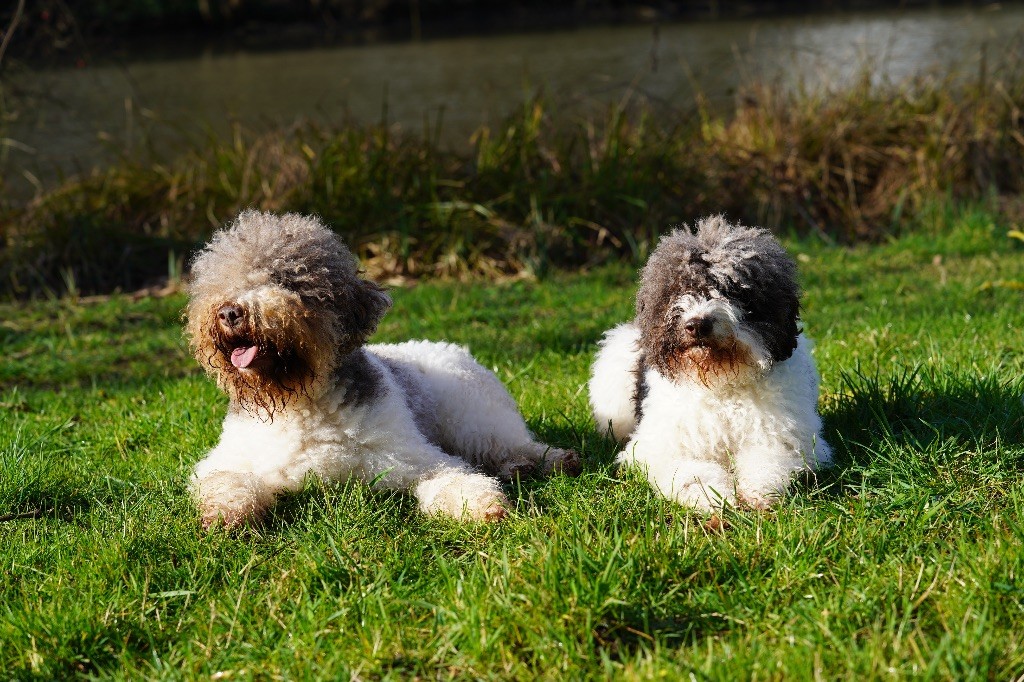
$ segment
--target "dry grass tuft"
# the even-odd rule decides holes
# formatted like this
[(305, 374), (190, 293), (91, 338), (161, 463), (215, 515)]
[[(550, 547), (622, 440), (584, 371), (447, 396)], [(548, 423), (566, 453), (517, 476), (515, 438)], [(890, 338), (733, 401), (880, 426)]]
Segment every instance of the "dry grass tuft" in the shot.
[(309, 124), (263, 133), (236, 128), (230, 140), (209, 140), (168, 165), (121, 164), (62, 184), (22, 207), (7, 205), (0, 216), (0, 283), (13, 296), (72, 289), (80, 293), (133, 290), (169, 276), (186, 255), (243, 207), (317, 213), (342, 234), (373, 276), (384, 279), (490, 277), (541, 273), (552, 267), (584, 267), (617, 258), (643, 259), (659, 231), (716, 211), (769, 227), (813, 231), (835, 241), (876, 240), (896, 234), (937, 199), (998, 199), (995, 208), (1019, 206), (1024, 187), (1024, 74), (1010, 64), (969, 81), (950, 75), (891, 86), (874, 85), (867, 72), (854, 87), (838, 92), (782, 91), (757, 82), (744, 89), (732, 111), (720, 115), (702, 107), (697, 116), (668, 121), (644, 109), (609, 108), (604, 116), (566, 122), (543, 99), (527, 102), (495, 129), (481, 128), (473, 137), (471, 155), (442, 151), (429, 140), (381, 127), (329, 129)]

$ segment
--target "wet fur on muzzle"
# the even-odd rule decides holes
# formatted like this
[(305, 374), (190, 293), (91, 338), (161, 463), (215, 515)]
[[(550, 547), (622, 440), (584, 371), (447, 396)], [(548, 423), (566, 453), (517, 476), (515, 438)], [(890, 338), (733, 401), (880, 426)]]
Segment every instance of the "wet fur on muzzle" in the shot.
[[(800, 291), (793, 262), (777, 242), (766, 231), (730, 225), (720, 217), (701, 221), (696, 232), (677, 230), (663, 238), (642, 271), (637, 298), (635, 323), (639, 329), (642, 363), (675, 380), (692, 380), (709, 387), (755, 379), (792, 355), (800, 330), (798, 324)], [(710, 329), (702, 335), (689, 334), (684, 328), (695, 319)]]
[[(188, 290), (190, 298), (186, 313), (186, 332), (195, 358), (230, 396), (232, 407), (271, 419), (277, 413), (323, 391), (343, 358), (365, 342), (390, 304), (390, 299), (378, 285), (360, 278), (354, 258), (337, 236), (314, 219), (294, 214), (278, 216), (246, 210), (230, 227), (218, 233), (193, 262)], [(232, 351), (246, 347), (257, 347), (255, 360), (243, 368), (232, 364)], [(236, 327), (223, 325), (217, 314), (225, 306), (235, 306), (242, 314)]]
[(732, 382), (743, 373), (756, 370), (758, 366), (746, 349), (734, 339), (727, 344), (677, 346), (673, 345), (661, 351), (657, 356), (660, 360), (662, 371), (670, 376), (691, 378), (709, 389), (715, 385)]
[[(336, 361), (330, 330), (326, 325), (316, 325), (316, 318), (298, 300), (277, 308), (257, 305), (241, 306), (244, 321), (235, 329), (228, 330), (219, 322), (218, 311), (225, 305), (239, 305), (232, 300), (212, 307), (205, 317), (205, 331), (195, 338), (199, 340), (194, 349), (197, 360), (215, 374), (218, 384), (231, 396), (233, 404), (254, 414), (262, 414), (271, 418), (276, 411), (282, 410), (293, 400), (309, 397), (317, 385), (329, 375)], [(236, 367), (231, 358), (234, 350), (251, 346), (257, 349), (255, 359), (246, 368)]]

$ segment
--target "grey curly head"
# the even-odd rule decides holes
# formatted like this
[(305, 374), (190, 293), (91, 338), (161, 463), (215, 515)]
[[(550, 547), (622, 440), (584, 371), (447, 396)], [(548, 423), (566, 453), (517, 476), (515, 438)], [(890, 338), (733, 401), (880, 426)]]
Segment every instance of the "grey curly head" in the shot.
[(794, 261), (767, 230), (731, 224), (720, 215), (700, 220), (694, 230), (684, 227), (663, 237), (643, 269), (636, 304), (636, 323), (641, 333), (641, 346), (645, 363), (667, 376), (690, 376), (706, 384), (727, 383), (767, 371), (772, 364), (789, 358), (797, 346), (800, 290)]
[(233, 223), (218, 232), (192, 262), (186, 328), (195, 357), (231, 396), (234, 404), (249, 410), (261, 410), (271, 415), (297, 396), (310, 396), (325, 386), (341, 359), (365, 342), (392, 302), (381, 287), (359, 277), (356, 261), (339, 237), (315, 218), (294, 214), (277, 215), (247, 209)]

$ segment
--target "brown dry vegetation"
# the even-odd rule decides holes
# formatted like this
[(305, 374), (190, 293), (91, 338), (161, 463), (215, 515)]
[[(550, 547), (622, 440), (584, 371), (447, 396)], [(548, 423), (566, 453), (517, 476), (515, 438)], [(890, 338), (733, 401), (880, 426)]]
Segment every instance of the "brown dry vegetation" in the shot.
[(835, 241), (876, 240), (899, 232), (936, 202), (997, 199), (993, 207), (1019, 206), (1024, 184), (1024, 74), (1000, 69), (965, 82), (952, 76), (919, 80), (896, 87), (873, 85), (868, 74), (854, 87), (838, 92), (781, 91), (760, 83), (746, 88), (732, 111), (719, 114), (700, 106), (697, 115), (669, 120), (642, 108), (609, 108), (603, 117), (566, 121), (545, 98), (527, 102), (500, 126), (475, 133), (472, 154), (443, 151), (422, 136), (404, 135), (385, 127), (329, 129), (308, 123), (266, 133), (237, 129), (231, 140), (208, 140), (169, 164), (124, 163), (66, 182), (26, 204), (1, 208), (0, 283), (13, 296), (73, 288), (80, 292), (133, 289), (179, 271), (186, 255), (244, 206), (318, 213), (342, 233), (374, 277), (485, 276), (542, 271), (550, 267), (583, 267), (615, 258), (642, 258), (658, 233), (669, 226), (715, 212), (778, 229), (810, 230)]

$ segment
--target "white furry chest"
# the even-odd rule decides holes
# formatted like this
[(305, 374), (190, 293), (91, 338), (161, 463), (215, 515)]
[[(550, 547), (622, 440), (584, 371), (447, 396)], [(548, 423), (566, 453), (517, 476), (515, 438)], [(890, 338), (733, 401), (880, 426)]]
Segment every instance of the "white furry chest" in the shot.
[(273, 419), (261, 419), (244, 412), (228, 414), (223, 424), (223, 431), (219, 444), (210, 455), (197, 469), (227, 469), (277, 477), (298, 486), (307, 471), (314, 471), (332, 478), (344, 477), (359, 465), (368, 429), (364, 423), (365, 410), (345, 408), (331, 393), (315, 403), (276, 414)]
[(770, 375), (761, 381), (741, 387), (733, 387), (726, 391), (714, 391), (692, 384), (675, 384), (651, 369), (646, 376), (648, 394), (643, 404), (642, 428), (648, 438), (663, 440), (662, 446), (687, 451), (693, 443), (720, 453), (734, 452), (753, 442), (776, 438), (780, 432), (786, 431), (792, 421), (779, 398), (777, 377)]
[(273, 421), (263, 421), (246, 414), (229, 414), (224, 420), (220, 449), (229, 450), (225, 455), (233, 455), (232, 458), (248, 464), (247, 470), (258, 472), (264, 469), (277, 467), (281, 461), (293, 458), (305, 448), (309, 439), (295, 419), (288, 419), (279, 414)]

